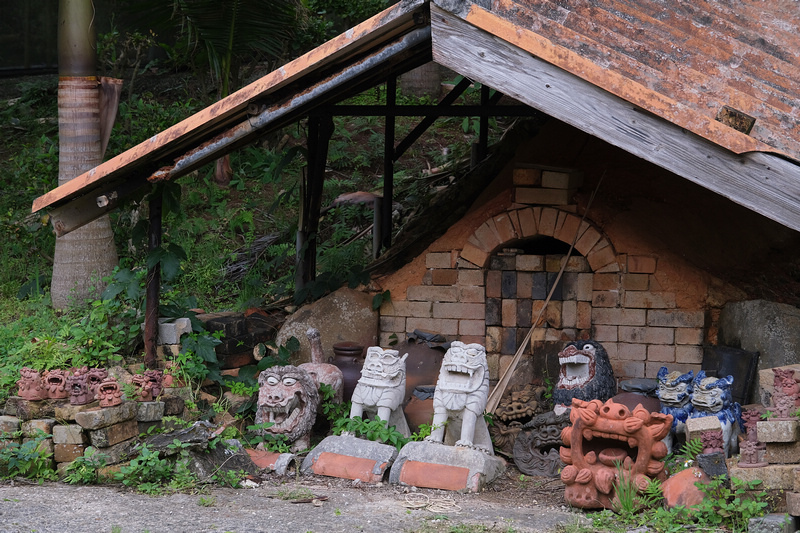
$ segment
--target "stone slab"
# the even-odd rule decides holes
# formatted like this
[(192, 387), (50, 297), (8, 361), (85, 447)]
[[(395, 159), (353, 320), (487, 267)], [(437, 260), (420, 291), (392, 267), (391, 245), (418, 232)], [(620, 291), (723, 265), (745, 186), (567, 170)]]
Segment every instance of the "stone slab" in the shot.
[(718, 418), (715, 416), (709, 416), (707, 417), (691, 418), (686, 421), (687, 440), (700, 439), (703, 431), (716, 430), (721, 430), (721, 425)]
[(3, 434), (9, 435), (13, 434), (20, 430), (21, 425), (21, 421), (18, 417), (12, 416), (4, 415), (0, 417), (0, 436), (5, 435)]
[(392, 464), (397, 456), (398, 450), (393, 446), (345, 435), (327, 437), (308, 454), (302, 464), (300, 472), (349, 479), (358, 479), (363, 482), (374, 483), (382, 481), (385, 473)]
[(136, 420), (139, 422), (149, 422), (158, 421), (163, 418), (165, 404), (161, 400), (156, 402), (137, 402)]
[(736, 478), (746, 482), (759, 481), (763, 482), (759, 489), (767, 490), (771, 489), (794, 490), (794, 471), (798, 465), (779, 465), (775, 464), (757, 468), (743, 468), (736, 465), (730, 467), (729, 471), (732, 478)]
[(139, 435), (137, 422), (134, 418), (129, 420), (95, 430), (89, 431), (89, 436), (91, 444), (95, 447), (100, 448), (106, 448), (135, 437)]
[(797, 530), (797, 518), (780, 513), (771, 513), (761, 517), (749, 519), (747, 532), (751, 533), (795, 533)]
[(82, 412), (99, 407), (99, 401), (95, 401), (88, 404), (82, 405), (72, 405), (67, 402), (55, 408), (55, 418), (60, 421), (74, 422), (76, 414)]
[[(52, 455), (54, 450), (54, 444), (51, 438), (42, 439), (37, 447), (37, 451), (48, 454)], [(30, 438), (23, 438), (22, 441), (24, 443), (33, 441), (36, 439)]]
[(81, 426), (76, 424), (71, 424), (67, 425), (57, 425), (53, 427), (53, 441), (57, 444), (84, 444), (88, 443), (88, 436)]
[(796, 492), (786, 492), (785, 494), (788, 514), (795, 517), (800, 516), (800, 493)]
[(86, 452), (91, 455), (103, 456), (107, 465), (114, 465), (128, 460), (130, 453), (137, 441), (137, 439), (133, 438), (108, 447), (100, 449), (92, 446), (87, 447)]
[(87, 446), (83, 444), (54, 444), (54, 460), (59, 463), (69, 462), (73, 461), (79, 457), (83, 456), (84, 453)]
[(55, 412), (58, 407), (69, 404), (69, 400), (46, 400), (36, 401), (26, 400), (17, 396), (10, 396), (6, 402), (4, 414), (10, 416), (15, 416), (23, 420), (41, 419), (50, 418), (58, 418)]
[(85, 429), (91, 430), (95, 430), (117, 424), (134, 419), (137, 413), (137, 402), (127, 401), (117, 406), (101, 408), (99, 407), (83, 411), (75, 414), (75, 421)]
[(796, 419), (788, 420), (771, 420), (757, 421), (757, 436), (759, 441), (767, 443), (783, 443), (792, 442), (800, 440), (800, 424)]
[(697, 454), (697, 466), (707, 475), (712, 478), (722, 476), (728, 478), (728, 469), (726, 461), (725, 454), (717, 452), (718, 453), (702, 454)]
[(762, 459), (771, 464), (793, 464), (800, 463), (800, 442), (768, 442), (766, 445), (766, 450)]
[(429, 442), (410, 442), (402, 448), (391, 469), (389, 479), (391, 483), (433, 488), (471, 492), (479, 492), (506, 471), (506, 464), (503, 459), (475, 449), (447, 445)]
[(56, 423), (56, 420), (52, 418), (47, 418), (43, 419), (35, 419), (22, 422), (21, 429), (24, 437), (35, 437), (39, 431), (47, 435), (52, 435), (53, 428)]

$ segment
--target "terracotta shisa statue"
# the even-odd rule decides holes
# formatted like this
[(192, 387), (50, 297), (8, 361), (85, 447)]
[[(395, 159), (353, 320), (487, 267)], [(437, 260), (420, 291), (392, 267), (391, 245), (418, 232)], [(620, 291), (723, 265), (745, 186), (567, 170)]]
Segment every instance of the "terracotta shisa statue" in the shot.
[(111, 407), (119, 405), (123, 403), (122, 397), (123, 393), (117, 381), (114, 377), (108, 377), (98, 385), (96, 391), (96, 397), (99, 401), (100, 407)]
[(795, 409), (795, 396), (784, 393), (782, 389), (776, 389), (773, 393), (772, 398), (774, 414), (774, 419), (779, 420), (790, 420), (795, 418), (790, 415)]
[(701, 432), (701, 440), (703, 447), (703, 454), (722, 453), (724, 452), (723, 447), (723, 435), (722, 430), (708, 430)]
[(90, 368), (86, 373), (88, 386), (91, 394), (96, 398), (97, 388), (100, 384), (104, 380), (108, 377), (108, 373), (107, 369), (103, 368)]
[(757, 422), (762, 420), (760, 411), (756, 409), (749, 409), (742, 412), (742, 419), (745, 426), (746, 436), (746, 440), (757, 443), (757, 447), (760, 449), (765, 449), (766, 447), (765, 443), (759, 442), (757, 436)]
[(795, 401), (794, 407), (800, 407), (800, 384), (794, 379), (795, 369), (787, 369), (773, 368), (774, 380), (773, 379), (774, 390), (776, 391), (780, 390), (785, 394), (793, 397)]
[(20, 378), (17, 382), (18, 388), (18, 396), (26, 400), (33, 401), (40, 401), (48, 398), (47, 389), (44, 384), (39, 371), (28, 367), (23, 367), (20, 371)]
[(479, 344), (465, 344), (459, 341), (453, 341), (443, 359), (433, 401), (434, 413), (431, 436), (426, 437), (426, 441), (477, 449), (494, 456), (490, 435), (483, 414), (487, 403), (489, 390), (489, 374), (485, 348)]
[(67, 379), (69, 374), (65, 371), (60, 369), (54, 369), (45, 372), (42, 379), (47, 390), (48, 399), (67, 399), (69, 396), (69, 390), (67, 386)]
[(262, 429), (261, 434), (285, 435), (293, 452), (305, 450), (310, 447), (310, 434), (314, 424), (319, 403), (318, 385), (307, 371), (291, 365), (277, 367), (272, 367), (262, 371), (259, 377), (259, 389), (255, 419), (256, 424), (272, 423), (272, 426)]
[(150, 383), (150, 388), (153, 399), (155, 399), (162, 395), (163, 387), (163, 380), (164, 376), (162, 370), (146, 370), (143, 374), (147, 379)]
[(410, 436), (410, 431), (401, 405), (403, 401), (406, 387), (406, 370), (405, 361), (408, 355), (400, 356), (397, 350), (383, 349), (377, 346), (367, 348), (367, 353), (360, 378), (353, 391), (350, 418), (361, 417), (365, 414), (373, 414), (382, 420), (387, 421), (389, 426), (393, 426), (406, 437)]
[(89, 389), (88, 370), (85, 366), (75, 370), (67, 379), (67, 386), (70, 392), (70, 405), (85, 405), (94, 401), (96, 395)]
[(331, 387), (334, 392), (334, 402), (341, 403), (343, 399), (344, 376), (342, 370), (335, 365), (329, 362), (329, 357), (326, 357), (322, 348), (320, 331), (315, 328), (309, 328), (306, 333), (311, 349), (311, 362), (300, 364), (299, 367), (307, 371), (314, 379), (319, 384), (325, 384)]
[(149, 377), (143, 374), (136, 374), (131, 379), (131, 385), (135, 388), (134, 397), (129, 399), (140, 402), (150, 402), (154, 400), (153, 392), (154, 384)]
[(572, 505), (581, 508), (612, 508), (616, 487), (623, 477), (633, 483), (638, 491), (646, 490), (651, 478), (664, 478), (664, 463), (660, 461), (667, 455), (666, 445), (662, 441), (671, 428), (672, 416), (660, 413), (652, 413), (639, 405), (631, 411), (628, 407), (610, 400), (603, 402), (599, 400), (585, 401), (573, 398), (570, 419), (573, 425), (564, 429), (561, 435), (564, 445), (561, 449), (561, 460), (568, 465), (561, 471), (561, 479), (565, 485), (565, 500)]

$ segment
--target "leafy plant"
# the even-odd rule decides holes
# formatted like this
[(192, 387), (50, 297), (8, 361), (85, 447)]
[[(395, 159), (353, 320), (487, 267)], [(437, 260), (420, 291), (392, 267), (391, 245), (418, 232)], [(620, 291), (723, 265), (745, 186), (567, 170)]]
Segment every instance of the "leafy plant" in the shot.
[(382, 420), (378, 416), (370, 420), (365, 420), (360, 417), (349, 417), (340, 419), (335, 422), (333, 432), (337, 435), (347, 432), (359, 437), (363, 437), (368, 440), (377, 441), (393, 445), (399, 450), (411, 440), (402, 435), (394, 426), (388, 426), (387, 422)]
[(52, 436), (38, 429), (36, 435), (22, 443), (7, 441), (0, 450), (0, 477), (7, 479), (12, 479), (16, 477), (23, 477), (31, 479), (48, 480), (56, 479), (56, 474), (53, 469), (52, 454), (45, 450), (44, 441)]
[(139, 451), (139, 455), (130, 461), (129, 465), (121, 467), (120, 472), (116, 475), (116, 479), (126, 485), (146, 494), (155, 495), (160, 494), (163, 490), (163, 485), (169, 481), (174, 471), (173, 465), (167, 458), (161, 458), (159, 452), (151, 450), (144, 444)]
[(335, 390), (329, 384), (321, 383), (319, 387), (320, 395), (320, 405), (319, 412), (323, 414), (328, 421), (332, 423), (342, 418), (348, 417), (351, 409), (351, 402), (335, 402)]
[(271, 422), (260, 423), (247, 426), (247, 433), (243, 439), (252, 447), (260, 446), (265, 450), (278, 453), (290, 453), (290, 444), (285, 435), (267, 433), (269, 432), (263, 431), (275, 424)]
[(673, 475), (680, 471), (690, 467), (694, 462), (698, 454), (702, 453), (703, 449), (703, 445), (700, 439), (696, 438), (688, 441), (683, 444), (678, 452), (670, 453), (664, 460), (665, 468), (669, 475)]
[(201, 496), (198, 500), (197, 504), (200, 506), (205, 507), (211, 507), (215, 506), (217, 501), (215, 497), (212, 496), (206, 497)]
[(101, 481), (100, 475), (100, 471), (106, 464), (106, 456), (95, 449), (87, 449), (83, 456), (81, 456), (72, 461), (66, 469), (66, 475), (63, 480), (70, 484), (95, 484)]
[(697, 487), (706, 495), (703, 499), (691, 512), (698, 523), (706, 526), (729, 529), (734, 533), (747, 531), (750, 518), (766, 515), (768, 505), (765, 492), (756, 492), (762, 481), (752, 481), (748, 482), (735, 478), (730, 478), (730, 486), (726, 486), (726, 481), (721, 478), (714, 478), (708, 484), (696, 483)]

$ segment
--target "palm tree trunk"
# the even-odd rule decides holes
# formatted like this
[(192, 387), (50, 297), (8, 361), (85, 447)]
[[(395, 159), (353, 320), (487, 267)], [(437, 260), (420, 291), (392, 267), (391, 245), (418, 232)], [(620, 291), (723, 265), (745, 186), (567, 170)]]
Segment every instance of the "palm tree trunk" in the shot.
[[(59, 133), (59, 185), (102, 163), (100, 115), (98, 81), (95, 73), (94, 28), (92, 22), (94, 14), (91, 0), (59, 0), (59, 78), (58, 101)], [(102, 277), (110, 274), (118, 260), (108, 215), (56, 239), (51, 295), (53, 306), (58, 309), (83, 304), (86, 299), (95, 296), (100, 288)]]

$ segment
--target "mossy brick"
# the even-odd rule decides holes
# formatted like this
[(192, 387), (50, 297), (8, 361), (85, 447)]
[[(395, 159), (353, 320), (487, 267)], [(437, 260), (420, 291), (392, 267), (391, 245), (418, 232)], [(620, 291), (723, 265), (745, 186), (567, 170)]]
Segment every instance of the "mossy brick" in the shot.
[(137, 402), (136, 420), (139, 422), (149, 422), (161, 420), (164, 415), (164, 402), (160, 401), (155, 401), (153, 402)]
[(759, 485), (759, 490), (770, 490), (774, 489), (787, 490), (793, 490), (794, 484), (794, 475), (793, 471), (798, 465), (786, 465), (776, 464), (758, 468), (743, 468), (736, 465), (730, 467), (729, 472), (731, 478), (736, 478), (745, 482), (761, 481), (763, 483)]
[(5, 409), (5, 415), (14, 416), (25, 421), (34, 419), (57, 418), (55, 411), (60, 405), (69, 405), (69, 400), (44, 400), (38, 401), (26, 400), (17, 396), (10, 396), (6, 402)]
[(25, 421), (21, 425), (21, 429), (24, 437), (36, 437), (40, 432), (51, 436), (53, 428), (56, 423), (56, 420), (52, 418), (46, 418), (44, 419), (37, 419)]
[(694, 439), (700, 439), (702, 431), (721, 430), (721, 425), (719, 419), (715, 416), (705, 416), (707, 417), (690, 418), (686, 421), (687, 441)]
[(98, 408), (99, 406), (99, 401), (95, 401), (88, 404), (82, 405), (72, 405), (67, 402), (66, 404), (56, 407), (55, 412), (55, 418), (60, 421), (66, 421), (68, 422), (75, 421), (75, 417), (78, 413)]
[(56, 462), (60, 463), (73, 461), (79, 457), (82, 457), (87, 447), (85, 444), (65, 444), (63, 443), (54, 445), (53, 457)]
[(55, 444), (84, 444), (88, 443), (88, 436), (81, 426), (76, 424), (62, 424), (53, 427), (53, 439)]
[(15, 433), (20, 430), (21, 425), (21, 421), (18, 417), (12, 416), (4, 415), (0, 417), (0, 436), (5, 435), (11, 435)]
[(773, 464), (795, 464), (800, 463), (800, 442), (770, 442), (766, 444), (766, 449), (764, 455), (764, 461)]
[(138, 411), (137, 402), (127, 401), (118, 406), (111, 407), (97, 408), (81, 412), (75, 414), (75, 421), (86, 430), (95, 430), (117, 424), (134, 419)]
[(794, 442), (800, 440), (800, 425), (797, 420), (765, 420), (757, 422), (757, 432), (758, 440), (765, 443), (781, 443)]
[(129, 420), (94, 430), (88, 432), (91, 444), (98, 448), (106, 448), (135, 437), (139, 435), (137, 422), (134, 418)]

